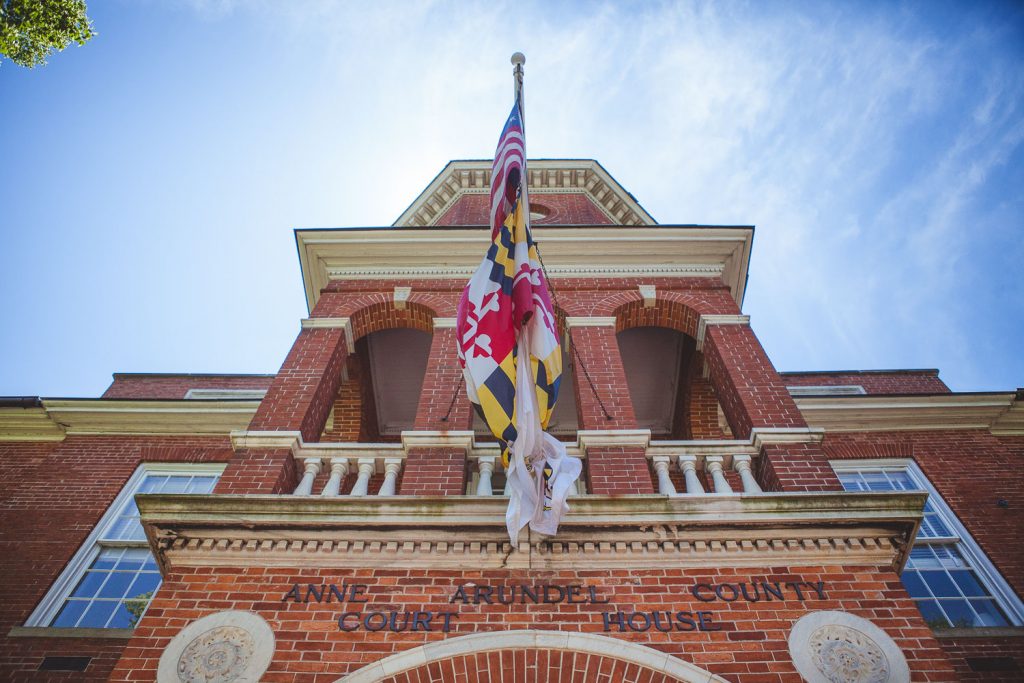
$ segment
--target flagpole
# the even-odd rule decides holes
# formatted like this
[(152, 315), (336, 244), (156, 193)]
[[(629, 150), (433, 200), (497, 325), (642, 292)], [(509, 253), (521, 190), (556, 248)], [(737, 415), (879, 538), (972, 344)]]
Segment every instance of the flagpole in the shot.
[(530, 225), (530, 216), (528, 190), (528, 173), (525, 144), (525, 106), (523, 82), (524, 73), (525, 55), (520, 52), (515, 52), (511, 57), (511, 62), (514, 66), (514, 84), (516, 101), (518, 102), (520, 118), (523, 129), (524, 145), (523, 174), (521, 181), (521, 194), (523, 205), (524, 219), (528, 229)]

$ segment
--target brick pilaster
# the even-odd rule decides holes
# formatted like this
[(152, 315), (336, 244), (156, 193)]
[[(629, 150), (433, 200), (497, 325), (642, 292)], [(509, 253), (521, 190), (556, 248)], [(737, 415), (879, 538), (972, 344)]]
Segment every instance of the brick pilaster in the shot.
[(466, 454), (463, 448), (430, 447), (415, 447), (409, 449), (399, 491), (400, 495), (461, 495), (465, 493), (466, 470)]
[(218, 481), (214, 492), (220, 494), (278, 494), (291, 493), (298, 482), (297, 466), (289, 448), (276, 448), (274, 449), (240, 449), (235, 452), (230, 462)]
[[(703, 341), (703, 351), (711, 381), (733, 433), (739, 439), (749, 438), (755, 428), (774, 428), (803, 429), (807, 425), (781, 378), (748, 324), (707, 324)], [(763, 446), (759, 478), (766, 490), (799, 491), (841, 490), (841, 486), (829, 464), (821, 445), (817, 443), (776, 443)]]
[(587, 448), (586, 468), (588, 489), (590, 493), (603, 495), (624, 494), (649, 494), (655, 492), (649, 466), (642, 446), (615, 447), (596, 447)]
[[(465, 387), (460, 385), (462, 370), (457, 355), (455, 331), (452, 321), (437, 321), (434, 332), (414, 425), (417, 431), (438, 431), (469, 430), (472, 425), (472, 413)], [(465, 450), (457, 448), (410, 448), (403, 470), (401, 495), (460, 495), (465, 493), (466, 463)]]
[(435, 327), (415, 421), (415, 430), (466, 430), (472, 427), (472, 410), (464, 385), (460, 385), (462, 377), (462, 369), (457, 354), (456, 333), (454, 327)]
[(347, 352), (343, 328), (308, 328), (301, 331), (249, 426), (252, 431), (300, 431), (305, 441), (318, 441), (341, 381), (341, 372)]
[[(636, 429), (636, 421), (618, 345), (614, 325), (602, 326), (571, 326), (569, 330), (571, 342), (575, 349), (571, 355), (576, 382), (575, 387), (580, 429), (606, 430), (611, 429)], [(607, 418), (601, 408), (601, 402), (613, 419)], [(595, 390), (600, 399), (600, 404), (595, 395)]]

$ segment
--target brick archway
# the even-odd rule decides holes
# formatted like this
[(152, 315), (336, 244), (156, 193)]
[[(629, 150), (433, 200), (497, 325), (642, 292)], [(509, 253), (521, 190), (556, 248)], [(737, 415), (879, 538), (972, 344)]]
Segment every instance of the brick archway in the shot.
[[(342, 678), (335, 683), (441, 683), (462, 679), (470, 683), (483, 683), (491, 681), (514, 681), (518, 683), (550, 683), (566, 681), (585, 683), (609, 676), (612, 681), (627, 683), (646, 681), (653, 683), (728, 683), (722, 678), (673, 656), (646, 646), (597, 634), (528, 630), (514, 630), (475, 634), (446, 639), (410, 649), (380, 660)], [(569, 678), (564, 675), (567, 671), (573, 672)]]

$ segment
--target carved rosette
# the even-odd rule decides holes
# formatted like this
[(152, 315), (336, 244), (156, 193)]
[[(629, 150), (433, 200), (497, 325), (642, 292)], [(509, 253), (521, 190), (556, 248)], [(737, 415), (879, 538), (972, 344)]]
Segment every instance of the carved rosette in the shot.
[(821, 611), (808, 614), (795, 623), (789, 638), (789, 649), (797, 670), (810, 683), (904, 683), (910, 680), (909, 669), (904, 656), (891, 637), (868, 620), (845, 612), (833, 611)]
[(255, 613), (240, 611), (226, 611), (204, 617), (188, 625), (173, 638), (160, 659), (157, 679), (159, 683), (245, 683), (258, 681), (269, 665), (274, 651), (274, 636), (268, 623)]

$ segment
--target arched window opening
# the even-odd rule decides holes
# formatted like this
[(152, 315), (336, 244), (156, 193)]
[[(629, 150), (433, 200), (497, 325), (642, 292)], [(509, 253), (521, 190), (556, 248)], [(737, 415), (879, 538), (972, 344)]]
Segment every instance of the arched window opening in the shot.
[(693, 339), (675, 330), (659, 327), (636, 327), (617, 333), (617, 340), (638, 428), (651, 430), (654, 439), (682, 439), (690, 437), (686, 408), (690, 382), (691, 368), (696, 351)]
[(402, 431), (413, 429), (427, 366), (432, 339), (431, 334), (413, 328), (392, 328), (371, 333), (356, 340), (354, 353), (350, 354), (345, 367), (341, 385), (323, 435), (325, 441), (398, 442)]

